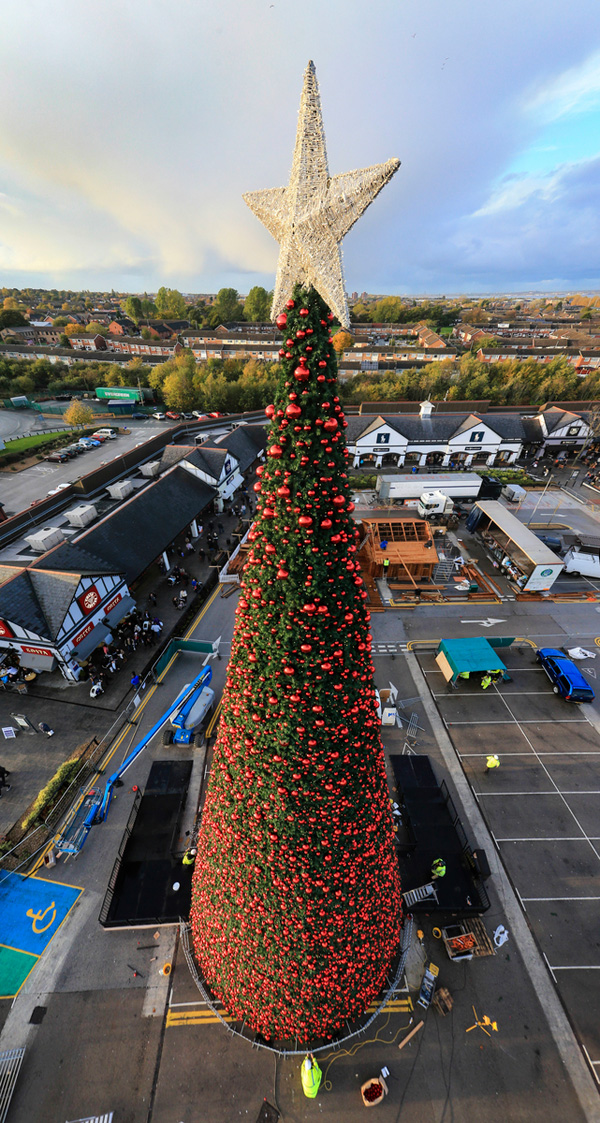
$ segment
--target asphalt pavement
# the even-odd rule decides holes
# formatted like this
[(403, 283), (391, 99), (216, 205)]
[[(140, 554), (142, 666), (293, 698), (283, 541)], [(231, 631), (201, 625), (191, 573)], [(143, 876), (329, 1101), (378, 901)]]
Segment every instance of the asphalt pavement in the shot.
[[(303, 1123), (317, 1115), (336, 1122), (362, 1119), (360, 1084), (388, 1065), (390, 1094), (380, 1109), (380, 1118), (409, 1123), (471, 1123), (475, 1113), (479, 1123), (579, 1123), (600, 1119), (597, 1092), (571, 1032), (549, 1007), (555, 988), (540, 952), (530, 939), (525, 918), (490, 840), (492, 864), (497, 871), (486, 884), (493, 904), (483, 920), (490, 935), (500, 923), (509, 929), (509, 941), (494, 956), (457, 964), (450, 962), (433, 934), (431, 918), (422, 920), (424, 955), (440, 966), (440, 981), (454, 996), (454, 1010), (445, 1018), (416, 1006), (416, 992), (401, 992), (362, 1038), (321, 1058), (324, 1081), (316, 1101), (305, 1100), (300, 1089), (299, 1058), (279, 1059), (232, 1036), (206, 1007), (191, 978), (174, 929), (103, 931), (97, 918), (133, 798), (132, 786), (145, 784), (152, 762), (169, 754), (158, 738), (129, 771), (104, 824), (95, 826), (79, 858), (44, 871), (44, 877), (85, 889), (13, 1004), (3, 1002), (5, 1022), (0, 1050), (26, 1045), (25, 1060), (9, 1116), (10, 1123), (58, 1123), (113, 1111), (115, 1123), (226, 1123), (239, 1118), (257, 1121), (264, 1100), (278, 1107), (283, 1123)], [(483, 846), (486, 828), (463, 772), (460, 749), (453, 748), (423, 675), (407, 647), (416, 640), (468, 634), (521, 635), (591, 645), (600, 629), (588, 606), (512, 605), (399, 610), (372, 616), (377, 686), (395, 686), (408, 714), (416, 711), (422, 731), (415, 751), (430, 754), (438, 778), (447, 778), (470, 837)], [(115, 745), (112, 769), (190, 675), (197, 660), (181, 655), (162, 683), (141, 699), (137, 725)], [(237, 595), (224, 600), (216, 593), (189, 634), (195, 638), (222, 639), (223, 660), (212, 662), (217, 693), (223, 687)], [(386, 753), (402, 751), (403, 730), (383, 730)], [(422, 1018), (425, 1025), (401, 1052), (397, 1045)], [(37, 1025), (29, 1022), (35, 1006), (46, 1011)], [(160, 972), (166, 961), (175, 963), (167, 982)], [(547, 875), (541, 870), (539, 895), (546, 895)], [(484, 1033), (484, 1015), (498, 1028)], [(550, 986), (549, 999), (540, 987), (540, 977)], [(596, 737), (593, 712), (587, 738)], [(573, 1088), (575, 1078), (585, 1107)]]

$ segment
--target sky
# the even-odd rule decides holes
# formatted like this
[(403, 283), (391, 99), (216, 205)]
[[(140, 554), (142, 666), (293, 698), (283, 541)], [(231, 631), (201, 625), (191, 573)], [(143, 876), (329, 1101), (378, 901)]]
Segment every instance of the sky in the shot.
[(304, 68), (313, 59), (320, 87), (330, 175), (399, 157), (402, 167), (342, 243), (347, 291), (413, 295), (600, 289), (600, 4), (595, 0), (412, 0), (178, 0), (53, 0), (3, 0), (0, 46), (0, 286), (154, 292), (161, 285), (204, 294), (231, 285), (244, 295), (254, 284), (273, 288), (278, 245), (244, 204), (241, 193), (288, 183)]

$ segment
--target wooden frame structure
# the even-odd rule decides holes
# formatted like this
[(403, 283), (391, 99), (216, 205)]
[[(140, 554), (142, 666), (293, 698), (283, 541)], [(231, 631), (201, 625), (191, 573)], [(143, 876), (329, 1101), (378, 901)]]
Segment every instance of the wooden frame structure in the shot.
[(373, 580), (381, 579), (407, 582), (415, 588), (424, 580), (431, 581), (439, 559), (430, 526), (426, 521), (412, 516), (399, 516), (385, 519), (365, 518), (360, 525), (362, 542), (359, 548), (359, 558), (363, 571)]

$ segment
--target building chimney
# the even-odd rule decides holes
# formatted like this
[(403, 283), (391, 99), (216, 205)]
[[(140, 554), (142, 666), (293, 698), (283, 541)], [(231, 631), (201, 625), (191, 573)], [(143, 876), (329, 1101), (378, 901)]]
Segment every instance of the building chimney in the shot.
[(429, 418), (433, 411), (434, 407), (432, 402), (428, 399), (420, 403), (420, 418)]

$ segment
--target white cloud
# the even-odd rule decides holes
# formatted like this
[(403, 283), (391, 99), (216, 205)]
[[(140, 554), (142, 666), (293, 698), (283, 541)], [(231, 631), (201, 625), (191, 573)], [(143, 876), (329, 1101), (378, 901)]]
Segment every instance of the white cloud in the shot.
[(570, 115), (587, 111), (596, 108), (600, 105), (600, 51), (595, 51), (582, 63), (576, 65), (549, 79), (525, 100), (525, 110), (549, 122)]

